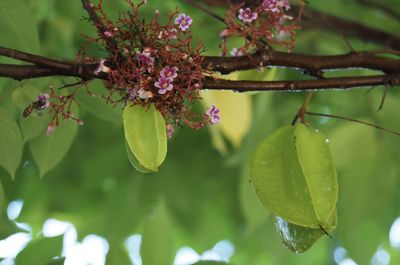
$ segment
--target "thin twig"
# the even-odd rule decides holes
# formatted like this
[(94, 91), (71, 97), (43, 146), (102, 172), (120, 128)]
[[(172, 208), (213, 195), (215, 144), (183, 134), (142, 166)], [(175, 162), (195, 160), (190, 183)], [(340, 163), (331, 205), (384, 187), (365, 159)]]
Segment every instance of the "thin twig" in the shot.
[(198, 0), (194, 1), (195, 0), (184, 0), (184, 1), (200, 10), (211, 17), (225, 24), (225, 19), (217, 14), (213, 12), (208, 8), (207, 8), (202, 5), (198, 3)]
[(392, 134), (400, 136), (400, 133), (383, 127), (378, 125), (363, 121), (352, 118), (345, 117), (343, 116), (328, 114), (321, 113), (309, 112), (308, 111), (304, 114), (315, 116), (318, 116), (330, 118), (338, 119), (347, 121), (357, 123), (375, 128), (386, 132), (392, 133)]
[(308, 107), (314, 95), (314, 92), (311, 92), (307, 93), (305, 98), (300, 109), (299, 110), (296, 114), (291, 124), (291, 125), (295, 125), (298, 119), (300, 118), (301, 122), (304, 124), (306, 124), (304, 117)]
[[(396, 50), (400, 50), (400, 37), (380, 30), (375, 28), (372, 28), (356, 21), (344, 18), (340, 18), (329, 14), (307, 8), (307, 9), (303, 17), (303, 22), (304, 28), (315, 29), (331, 30), (331, 27), (325, 23), (321, 23), (321, 21), (326, 21), (335, 28), (337, 32), (340, 32), (342, 36), (353, 38), (358, 38), (362, 40), (390, 47)], [(293, 6), (291, 10), (291, 14), (294, 15), (298, 12), (299, 8), (297, 6)]]

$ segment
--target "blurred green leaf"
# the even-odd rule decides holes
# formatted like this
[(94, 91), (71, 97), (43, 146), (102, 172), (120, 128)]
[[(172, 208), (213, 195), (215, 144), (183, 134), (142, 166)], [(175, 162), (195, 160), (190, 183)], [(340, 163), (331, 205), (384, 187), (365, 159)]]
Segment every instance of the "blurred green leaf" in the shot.
[(10, 220), (9, 219), (6, 213), (6, 207), (3, 211), (2, 215), (0, 217), (0, 240), (2, 240), (16, 233), (21, 232), (27, 232), (17, 226), (15, 222)]
[(21, 161), (23, 148), (23, 141), (22, 137), (21, 132), (17, 124), (11, 116), (4, 110), (0, 108), (0, 164), (10, 175), (12, 179), (14, 179), (16, 171)]
[(120, 125), (121, 123), (122, 111), (119, 106), (114, 107), (112, 103), (106, 104), (104, 99), (100, 96), (108, 96), (109, 91), (105, 89), (102, 81), (98, 80), (93, 80), (88, 85), (88, 89), (94, 96), (89, 95), (84, 89), (80, 89), (77, 95), (77, 99), (84, 109), (88, 110), (92, 114), (101, 119)]
[(145, 224), (142, 236), (142, 242), (140, 251), (142, 259), (143, 265), (173, 264), (174, 252), (175, 248), (174, 243), (174, 238), (173, 225), (170, 218), (164, 203), (160, 202), (154, 213), (152, 214)]
[(251, 232), (264, 222), (266, 221), (269, 215), (269, 211), (264, 207), (258, 198), (256, 193), (253, 187), (250, 182), (250, 162), (243, 164), (241, 171), (239, 191), (241, 209), (245, 218), (248, 228)]
[(6, 206), (5, 196), (3, 186), (0, 180), (0, 220), (2, 215), (5, 205)]
[[(221, 122), (216, 127), (232, 144), (238, 150), (242, 144), (243, 139), (247, 134), (251, 125), (252, 119), (252, 102), (250, 94), (243, 94), (227, 91), (205, 91), (200, 94), (203, 99), (202, 102), (205, 108), (209, 108), (213, 104), (219, 108), (220, 112)], [(236, 73), (223, 77), (226, 79), (237, 80), (238, 76)], [(216, 138), (214, 141), (218, 141)]]
[(24, 84), (20, 86), (19, 86), (13, 90), (12, 95), (12, 99), (15, 105), (22, 111), (30, 104), (34, 101), (37, 100), (37, 97), (40, 93), (41, 92), (39, 88), (30, 84)]
[(130, 149), (141, 165), (150, 171), (157, 172), (159, 167), (165, 159), (167, 151), (167, 140), (165, 120), (160, 112), (155, 107), (153, 103), (147, 108), (139, 105), (131, 106), (126, 106), (124, 111), (123, 118), (125, 137)]
[(17, 256), (15, 260), (15, 265), (24, 265), (28, 264), (33, 265), (41, 265), (46, 264), (50, 262), (52, 258), (56, 257), (61, 255), (63, 242), (63, 236), (58, 236), (56, 237), (51, 237), (47, 238), (43, 237), (41, 238), (35, 239), (28, 244)]
[(0, 28), (2, 29), (2, 33), (0, 37), (0, 45), (33, 53), (38, 53), (40, 48), (38, 34), (38, 29), (36, 20), (25, 3), (23, 1), (5, 0), (0, 1)]
[(119, 244), (111, 244), (110, 249), (107, 255), (106, 264), (109, 265), (132, 265), (132, 262), (127, 251), (123, 246), (119, 246)]
[(37, 137), (41, 134), (45, 134), (46, 132), (46, 128), (48, 125), (50, 121), (50, 117), (48, 115), (44, 114), (38, 114), (34, 113), (27, 117), (25, 118), (21, 116), (19, 119), (19, 121), (25, 143)]
[(390, 141), (386, 142), (391, 136), (369, 127), (347, 123), (339, 126), (331, 133), (332, 150), (337, 164), (341, 189), (339, 204), (339, 229), (341, 237), (341, 242), (348, 252), (350, 257), (360, 264), (365, 264), (369, 263), (376, 250), (387, 238), (387, 232), (394, 220), (399, 215), (399, 205), (396, 199), (399, 183), (399, 168), (392, 166), (397, 163), (398, 155), (397, 142), (399, 137), (395, 137)]
[(38, 87), (30, 84), (25, 84), (15, 89), (12, 95), (12, 99), (16, 106), (20, 109), (21, 113), (19, 116), (19, 122), (24, 140), (26, 142), (37, 137), (40, 133), (44, 133), (46, 126), (49, 122), (49, 115), (41, 115), (44, 113), (37, 113), (34, 110), (28, 117), (24, 118), (22, 115), (23, 110), (28, 107), (28, 105), (37, 100), (37, 96), (42, 92)]
[(62, 122), (58, 128), (55, 128), (54, 132), (51, 135), (47, 136), (45, 132), (40, 136), (29, 143), (29, 145), (33, 158), (39, 169), (40, 175), (42, 177), (48, 172), (54, 168), (64, 157), (68, 151), (76, 135), (78, 130), (78, 126), (76, 122), (71, 120), (67, 120)]

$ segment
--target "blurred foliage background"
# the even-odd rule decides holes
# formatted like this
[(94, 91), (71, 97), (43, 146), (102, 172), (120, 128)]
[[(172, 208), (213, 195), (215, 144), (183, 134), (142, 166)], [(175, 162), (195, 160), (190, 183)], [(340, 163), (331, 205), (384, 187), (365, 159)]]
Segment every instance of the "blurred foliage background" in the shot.
[[(48, 78), (18, 82), (0, 78), (0, 117), (16, 125), (15, 131), (21, 135), (14, 146), (3, 137), (6, 132), (0, 128), (0, 147), (13, 153), (13, 157), (21, 157), (0, 168), (2, 214), (0, 222), (0, 264), (16, 264), (63, 264), (63, 259), (50, 262), (53, 257), (67, 256), (64, 264), (107, 264), (114, 265), (137, 264), (193, 264), (199, 259), (215, 259), (239, 265), (287, 264), (400, 264), (400, 224), (392, 225), (400, 213), (399, 179), (400, 138), (372, 128), (337, 120), (307, 117), (312, 126), (324, 132), (331, 141), (340, 183), (340, 194), (338, 208), (338, 227), (331, 238), (325, 237), (305, 254), (295, 255), (281, 245), (275, 231), (273, 218), (257, 199), (249, 181), (249, 161), (258, 143), (275, 129), (290, 123), (305, 97), (300, 93), (266, 93), (238, 95), (232, 93), (204, 95), (208, 102), (221, 102), (223, 123), (217, 127), (195, 131), (187, 128), (179, 129), (169, 144), (167, 159), (157, 174), (143, 175), (132, 169), (126, 156), (120, 109), (105, 105), (99, 97), (88, 97), (84, 90), (78, 97), (80, 104), (79, 112), (86, 125), (80, 126), (66, 121), (49, 139), (45, 134), (49, 116), (33, 114), (29, 119), (22, 119), (21, 112), (42, 90), (75, 81), (67, 78)], [(0, 0), (0, 45), (59, 59), (73, 60), (83, 41), (82, 34), (95, 35), (94, 28), (89, 24), (79, 1), (55, 0)], [(362, 90), (319, 92), (309, 110), (358, 118), (400, 131), (399, 106), (399, 90), (390, 88), (383, 111), (377, 112), (383, 89)], [(177, 7), (194, 18), (192, 30), (195, 39), (204, 43), (206, 54), (218, 55), (218, 34), (224, 26), (197, 10), (177, 0), (149, 0), (143, 16), (148, 18), (157, 7), (164, 17)], [(393, 33), (400, 33), (400, 22), (381, 12), (349, 0), (309, 1), (308, 7), (362, 22), (370, 26)], [(340, 35), (332, 31), (302, 30), (298, 32), (295, 51), (316, 54), (336, 54), (348, 52), (349, 47)], [(263, 72), (245, 72), (230, 78), (267, 79), (304, 78), (300, 72), (285, 69), (273, 70), (267, 69)], [(128, 7), (123, 1), (107, 0), (105, 11), (115, 18)], [(357, 50), (371, 49), (377, 46), (349, 38), (348, 42)], [(399, 1), (381, 1), (400, 15)], [(101, 82), (92, 82), (91, 91), (101, 94), (104, 89)], [(92, 47), (92, 55), (104, 56), (104, 52)], [(2, 63), (13, 62), (0, 57)], [(215, 10), (223, 14), (223, 7)]]

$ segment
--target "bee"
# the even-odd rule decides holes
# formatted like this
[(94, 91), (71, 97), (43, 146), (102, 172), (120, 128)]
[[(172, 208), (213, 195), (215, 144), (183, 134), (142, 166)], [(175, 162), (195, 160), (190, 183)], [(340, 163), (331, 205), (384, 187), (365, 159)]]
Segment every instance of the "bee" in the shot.
[(25, 118), (29, 116), (34, 110), (42, 110), (48, 107), (49, 107), (49, 103), (48, 98), (49, 100), (49, 95), (47, 94), (40, 94), (38, 97), (38, 99), (27, 106), (23, 112), (23, 117)]
[(40, 101), (36, 101), (30, 104), (24, 109), (23, 113), (23, 117), (25, 118), (29, 116), (34, 110), (36, 110), (40, 109), (42, 104), (41, 103)]

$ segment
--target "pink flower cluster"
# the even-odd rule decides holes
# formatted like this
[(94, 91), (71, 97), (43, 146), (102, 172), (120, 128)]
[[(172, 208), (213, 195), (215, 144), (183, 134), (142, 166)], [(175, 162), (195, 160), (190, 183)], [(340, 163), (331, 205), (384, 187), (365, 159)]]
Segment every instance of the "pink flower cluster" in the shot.
[(290, 5), (289, 0), (264, 0), (262, 4), (263, 7), (265, 12), (272, 13), (281, 13), (282, 9), (288, 10), (290, 9)]
[(163, 95), (164, 94), (168, 91), (171, 91), (173, 88), (173, 82), (174, 80), (177, 76), (178, 69), (179, 68), (175, 67), (165, 66), (160, 73), (160, 76), (157, 82), (154, 83), (155, 87), (159, 88), (159, 89), (158, 93)]

